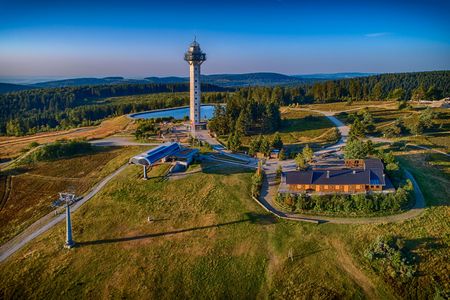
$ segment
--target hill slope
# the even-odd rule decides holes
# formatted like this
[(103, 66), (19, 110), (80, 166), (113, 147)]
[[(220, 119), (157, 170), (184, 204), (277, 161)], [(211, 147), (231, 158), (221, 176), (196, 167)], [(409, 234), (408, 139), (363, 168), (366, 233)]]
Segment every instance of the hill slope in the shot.
[(0, 94), (5, 93), (19, 91), (24, 90), (31, 89), (34, 87), (23, 85), (14, 84), (6, 83), (0, 83)]

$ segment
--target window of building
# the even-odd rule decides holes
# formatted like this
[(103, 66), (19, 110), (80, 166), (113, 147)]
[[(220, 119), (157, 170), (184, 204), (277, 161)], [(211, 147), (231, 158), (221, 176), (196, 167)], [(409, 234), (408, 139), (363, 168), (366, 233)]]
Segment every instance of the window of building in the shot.
[(328, 190), (328, 185), (324, 185), (324, 189), (327, 190)]

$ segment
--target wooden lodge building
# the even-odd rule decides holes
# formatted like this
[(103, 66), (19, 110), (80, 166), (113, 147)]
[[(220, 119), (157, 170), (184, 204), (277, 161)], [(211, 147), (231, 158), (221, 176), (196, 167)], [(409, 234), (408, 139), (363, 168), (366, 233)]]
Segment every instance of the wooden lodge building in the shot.
[(307, 192), (330, 193), (356, 193), (374, 191), (384, 191), (387, 181), (384, 171), (384, 166), (381, 160), (377, 159), (363, 159), (359, 160), (345, 160), (345, 168), (337, 169), (316, 169), (304, 171), (290, 171), (283, 174), (282, 182), (290, 192)]

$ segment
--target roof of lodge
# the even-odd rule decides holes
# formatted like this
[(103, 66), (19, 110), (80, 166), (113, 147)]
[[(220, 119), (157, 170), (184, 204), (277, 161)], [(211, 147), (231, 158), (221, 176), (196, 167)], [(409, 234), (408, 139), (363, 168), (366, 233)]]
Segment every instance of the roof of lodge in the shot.
[(305, 184), (328, 185), (352, 185), (356, 184), (373, 185), (385, 185), (386, 183), (383, 170), (384, 170), (382, 162), (377, 159), (367, 159), (365, 162), (365, 168), (345, 169), (339, 170), (325, 169), (302, 171), (291, 171), (285, 173), (286, 180), (286, 184)]
[(369, 159), (364, 159), (364, 164), (366, 169), (374, 169), (378, 168), (380, 169), (384, 169), (384, 166), (381, 160), (376, 158), (371, 158)]

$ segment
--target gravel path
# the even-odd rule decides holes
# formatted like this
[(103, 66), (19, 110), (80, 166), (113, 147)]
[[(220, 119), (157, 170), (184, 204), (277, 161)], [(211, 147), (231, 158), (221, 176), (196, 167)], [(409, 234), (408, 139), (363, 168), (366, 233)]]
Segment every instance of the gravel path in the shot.
[[(34, 223), (21, 233), (0, 247), (0, 262), (5, 260), (32, 240), (45, 232), (60, 222), (65, 219), (65, 213), (57, 214), (59, 210), (55, 210)], [(106, 177), (93, 188), (88, 194), (71, 206), (71, 212), (75, 211), (82, 205), (94, 196), (112, 179), (125, 169), (128, 164), (121, 167), (111, 174)]]
[[(286, 160), (284, 161), (275, 161), (269, 162), (264, 165), (264, 170), (266, 174), (263, 184), (260, 198), (255, 200), (268, 211), (279, 217), (296, 221), (301, 221), (321, 223), (329, 222), (339, 224), (364, 224), (377, 223), (400, 222), (417, 216), (421, 214), (425, 207), (425, 200), (419, 186), (411, 174), (405, 170), (406, 175), (411, 181), (414, 187), (416, 202), (413, 208), (403, 213), (387, 216), (378, 217), (346, 218), (321, 216), (305, 214), (301, 214), (284, 212), (277, 208), (275, 201), (278, 185), (275, 181), (276, 168), (281, 164), (284, 171), (295, 169), (295, 160)], [(336, 144), (314, 153), (317, 155), (332, 151), (340, 152), (347, 140), (349, 131), (349, 127), (333, 116), (334, 112), (325, 112), (315, 110), (315, 112), (324, 114), (338, 129), (341, 135), (341, 139)]]

